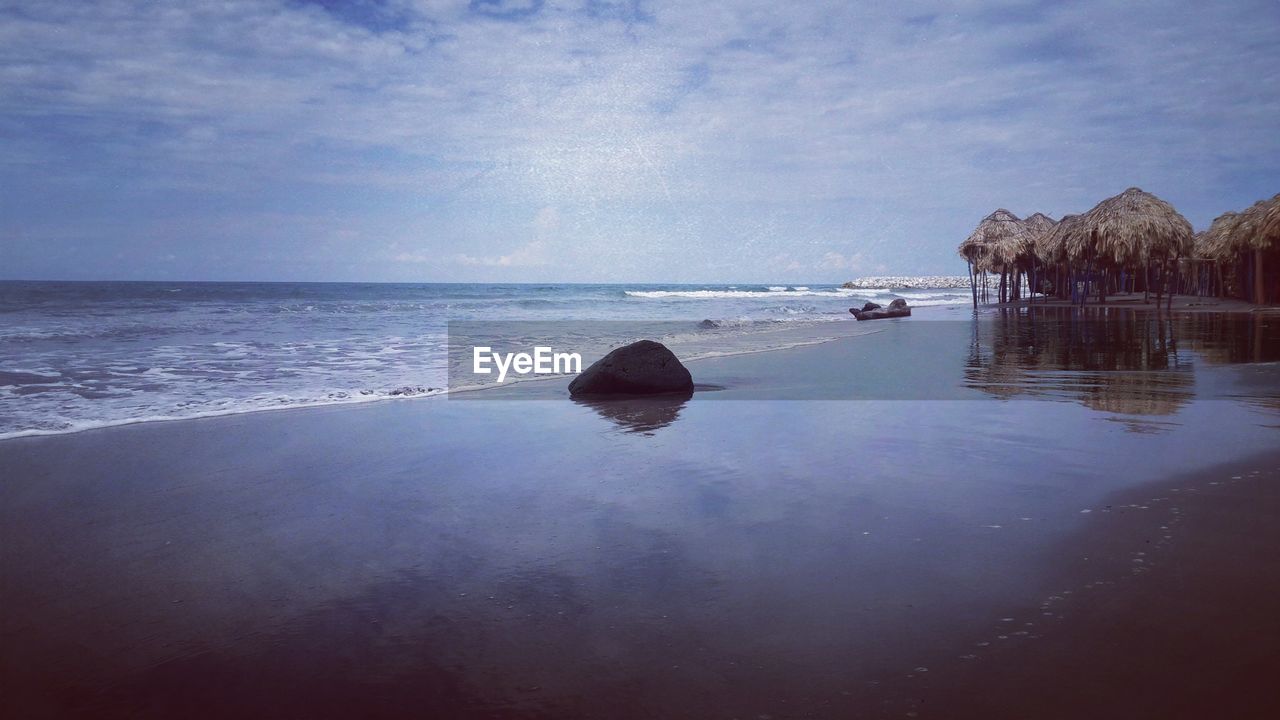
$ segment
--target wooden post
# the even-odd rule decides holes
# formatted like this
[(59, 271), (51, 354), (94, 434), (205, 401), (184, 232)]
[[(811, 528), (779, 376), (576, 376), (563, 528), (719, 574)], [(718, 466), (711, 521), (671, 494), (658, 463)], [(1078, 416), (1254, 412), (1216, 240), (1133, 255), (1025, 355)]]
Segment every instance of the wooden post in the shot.
[(1157, 266), (1158, 280), (1156, 286), (1156, 304), (1158, 310), (1161, 303), (1164, 283), (1164, 269), (1162, 264)]
[(977, 291), (973, 267), (971, 261), (967, 261), (969, 276), (971, 287), (971, 292), (973, 304), (973, 307), (976, 311), (977, 305)]
[(1254, 298), (1253, 303), (1261, 305), (1267, 302), (1265, 290), (1264, 271), (1264, 256), (1262, 250), (1254, 250), (1254, 285), (1253, 292)]

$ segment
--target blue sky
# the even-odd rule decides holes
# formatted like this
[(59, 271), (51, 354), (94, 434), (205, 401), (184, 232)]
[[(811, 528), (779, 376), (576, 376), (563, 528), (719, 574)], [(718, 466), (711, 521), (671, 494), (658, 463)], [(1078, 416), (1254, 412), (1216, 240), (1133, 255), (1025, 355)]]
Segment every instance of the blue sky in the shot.
[(1280, 190), (1280, 3), (957, 2), (674, 2), (639, 0), (423, 0), (13, 3), (0, 0), (0, 278), (438, 281), (823, 282), (881, 273), (964, 273), (953, 248), (995, 207), (1060, 216), (1137, 185), (1174, 203), (1196, 227)]

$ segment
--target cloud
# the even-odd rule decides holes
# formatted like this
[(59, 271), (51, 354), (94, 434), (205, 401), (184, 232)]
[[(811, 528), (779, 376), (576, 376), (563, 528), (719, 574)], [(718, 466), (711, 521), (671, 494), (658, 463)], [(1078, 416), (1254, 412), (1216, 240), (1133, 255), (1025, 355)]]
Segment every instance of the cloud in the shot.
[(540, 11), (544, 5), (544, 0), (470, 0), (469, 8), (474, 12), (493, 17), (509, 20), (523, 19), (533, 15)]
[(493, 256), (486, 256), (478, 257), (463, 253), (456, 256), (456, 260), (459, 264), (467, 266), (502, 267), (534, 267), (547, 265), (549, 261), (546, 257), (546, 242), (539, 240), (534, 240), (508, 254)]
[(836, 252), (825, 253), (817, 266), (820, 270), (835, 271), (844, 271), (859, 272), (864, 270), (865, 260), (862, 252), (856, 252), (846, 255)]
[[(818, 259), (866, 236), (859, 252), (901, 272), (954, 270), (954, 245), (994, 206), (1061, 216), (1136, 184), (1172, 200), (1200, 228), (1216, 214), (1273, 194), (1280, 149), (1274, 118), (1280, 115), (1280, 52), (1272, 37), (1280, 22), (1274, 3), (1132, 5), (1101, 2), (903, 3), (899, 4), (735, 2), (395, 0), (354, 2), (197, 2), (167, 5), (122, 0), (114, 3), (34, 3), (0, 12), (0, 129), (7, 141), (0, 179), (8, 189), (0, 215), (24, 237), (70, 243), (73, 236), (122, 251), (159, 218), (182, 213), (187, 227), (169, 240), (176, 255), (193, 259), (212, 247), (257, 253), (286, 275), (289, 254), (214, 231), (238, 218), (270, 213), (293, 219), (272, 232), (273, 243), (302, 245), (333, 209), (368, 236), (390, 232), (423, 257), (454, 258), (440, 267), (554, 267), (580, 279), (688, 278), (694, 267), (761, 278), (781, 252)], [(510, 240), (529, 237), (529, 217), (551, 207), (532, 241), (564, 247), (555, 265), (529, 263)], [(360, 239), (327, 242), (331, 274), (355, 265), (377, 274)], [(0, 268), (22, 275), (22, 269), (0, 247)], [(381, 255), (390, 279), (405, 262)]]
[(560, 228), (561, 224), (561, 219), (560, 214), (557, 208), (553, 206), (547, 206), (540, 209), (532, 222), (532, 226), (538, 231), (544, 233), (554, 231)]
[(807, 269), (805, 265), (786, 253), (782, 253), (777, 255), (770, 259), (769, 265), (778, 273), (782, 275), (792, 275)]

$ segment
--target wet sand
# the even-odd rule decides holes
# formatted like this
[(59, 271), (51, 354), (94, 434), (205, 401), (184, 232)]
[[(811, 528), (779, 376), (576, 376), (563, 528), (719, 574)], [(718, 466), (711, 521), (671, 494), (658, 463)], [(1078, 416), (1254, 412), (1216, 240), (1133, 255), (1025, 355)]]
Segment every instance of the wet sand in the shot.
[[(1269, 359), (1274, 337), (1258, 344), (1253, 326), (1238, 341), (1214, 324), (1189, 328), (1180, 340), (1215, 359), (1104, 387), (1082, 366), (1049, 395), (1017, 332), (971, 336), (905, 324), (833, 344), (697, 363), (697, 381), (724, 388), (621, 407), (569, 402), (556, 382), (471, 401), (435, 399), (140, 425), (0, 443), (0, 672), (5, 716), (24, 717), (979, 717), (1201, 717), (1211, 709), (1252, 718), (1276, 698), (1262, 678), (1280, 668), (1273, 652), (1280, 572), (1271, 556), (1280, 527), (1276, 455), (1275, 363), (1231, 364), (1238, 354)], [(1124, 348), (1106, 362), (1130, 362)]]
[[(1188, 295), (1174, 295), (1171, 301), (1167, 296), (1161, 299), (1159, 309), (1170, 309), (1176, 313), (1217, 313), (1280, 314), (1280, 305), (1260, 305), (1232, 298)], [(1084, 308), (1113, 308), (1143, 311), (1156, 311), (1157, 307), (1155, 294), (1126, 293), (1106, 296), (1105, 302), (1099, 303), (1096, 296), (1091, 296)], [(1070, 308), (1074, 305), (1068, 300), (1038, 297), (1033, 301), (1024, 299), (1002, 303), (997, 302), (985, 303), (979, 302), (979, 309), (1044, 307), (1051, 308)]]
[(1043, 554), (1043, 562), (1053, 569), (1039, 605), (1013, 607), (969, 646), (929, 664), (927, 670), (891, 679), (877, 689), (882, 715), (963, 718), (1020, 717), (1053, 718), (1139, 718), (1272, 717), (1280, 703), (1280, 690), (1273, 681), (1280, 659), (1274, 640), (1280, 636), (1280, 617), (1274, 610), (1280, 594), (1280, 454), (1272, 452), (1114, 494), (1089, 513), (1089, 520), (1076, 532)]

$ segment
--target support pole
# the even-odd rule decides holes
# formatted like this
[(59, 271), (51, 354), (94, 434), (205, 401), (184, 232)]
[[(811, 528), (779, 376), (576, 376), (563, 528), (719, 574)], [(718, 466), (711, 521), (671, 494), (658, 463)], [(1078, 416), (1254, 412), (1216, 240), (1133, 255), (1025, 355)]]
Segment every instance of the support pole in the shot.
[(1261, 305), (1267, 302), (1266, 298), (1264, 274), (1264, 256), (1262, 250), (1254, 250), (1254, 280), (1253, 287), (1254, 303)]
[(977, 305), (977, 291), (974, 271), (971, 261), (967, 261), (970, 282), (973, 307), (976, 311)]

